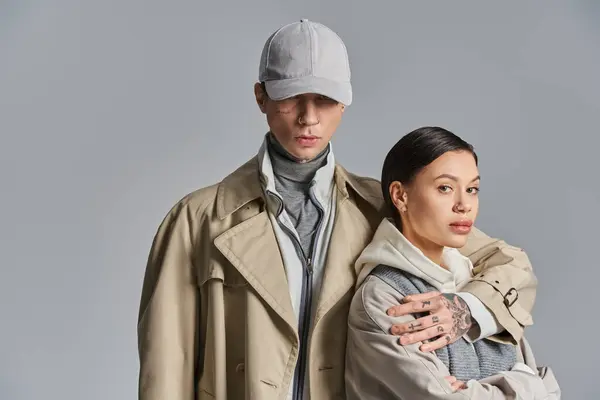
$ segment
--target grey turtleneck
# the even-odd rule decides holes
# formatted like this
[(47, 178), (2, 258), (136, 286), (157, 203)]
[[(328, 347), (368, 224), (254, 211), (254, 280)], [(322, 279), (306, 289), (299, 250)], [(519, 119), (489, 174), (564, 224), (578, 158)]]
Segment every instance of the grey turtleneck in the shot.
[(329, 152), (329, 146), (315, 158), (307, 162), (300, 162), (293, 156), (287, 152), (275, 138), (272, 133), (269, 133), (267, 142), (275, 180), (275, 188), (282, 197), (285, 209), (294, 225), (299, 237), (301, 246), (306, 257), (310, 257), (312, 247), (320, 216), (318, 205), (311, 199), (310, 189), (313, 178), (318, 169), (327, 164), (327, 156)]

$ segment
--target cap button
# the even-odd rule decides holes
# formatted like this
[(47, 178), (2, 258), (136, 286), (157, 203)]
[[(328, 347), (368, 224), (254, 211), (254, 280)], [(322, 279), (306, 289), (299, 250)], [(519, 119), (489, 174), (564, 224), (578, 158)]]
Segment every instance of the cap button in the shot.
[(308, 22), (308, 19), (304, 18), (303, 18), (299, 21), (302, 22)]

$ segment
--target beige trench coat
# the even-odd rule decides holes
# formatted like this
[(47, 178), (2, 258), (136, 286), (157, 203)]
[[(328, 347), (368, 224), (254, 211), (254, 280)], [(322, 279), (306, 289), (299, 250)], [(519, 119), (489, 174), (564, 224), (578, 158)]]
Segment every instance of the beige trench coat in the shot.
[[(219, 183), (193, 192), (177, 203), (161, 223), (152, 245), (145, 273), (138, 319), (139, 395), (140, 400), (247, 399), (286, 399), (298, 356), (299, 339), (282, 260), (266, 209), (259, 179), (258, 160), (254, 157)], [(345, 398), (344, 369), (348, 310), (355, 288), (356, 275), (353, 263), (371, 238), (380, 221), (383, 201), (379, 182), (373, 179), (355, 176), (337, 164), (335, 174), (338, 201), (336, 215), (309, 351), (310, 363), (309, 368), (310, 391), (313, 400)], [(534, 302), (537, 283), (525, 252), (475, 230), (462, 252), (471, 258), (480, 275), (464, 289), (474, 294), (492, 311), (509, 334), (501, 339), (515, 341), (521, 338), (523, 327), (532, 323), (530, 312)]]

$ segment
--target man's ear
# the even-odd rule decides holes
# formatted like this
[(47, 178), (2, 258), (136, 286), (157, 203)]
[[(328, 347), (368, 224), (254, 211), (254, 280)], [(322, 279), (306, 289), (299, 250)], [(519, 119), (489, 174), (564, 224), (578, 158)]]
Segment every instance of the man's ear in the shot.
[(261, 83), (257, 82), (254, 86), (254, 92), (256, 101), (258, 106), (262, 113), (266, 113), (266, 105), (268, 98), (267, 94), (265, 92), (262, 87)]

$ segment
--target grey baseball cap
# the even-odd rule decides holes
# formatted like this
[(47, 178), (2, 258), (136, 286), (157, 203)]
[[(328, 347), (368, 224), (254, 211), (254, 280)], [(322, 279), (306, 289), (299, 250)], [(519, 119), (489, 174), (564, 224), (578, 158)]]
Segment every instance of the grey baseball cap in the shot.
[(329, 28), (319, 23), (305, 19), (284, 26), (277, 30), (267, 39), (262, 52), (259, 69), (259, 81), (265, 82), (266, 90), (269, 97), (275, 100), (280, 100), (306, 93), (317, 93), (331, 98), (347, 106), (352, 103), (352, 89), (350, 80), (351, 76), (347, 51), (346, 47), (340, 37)]

